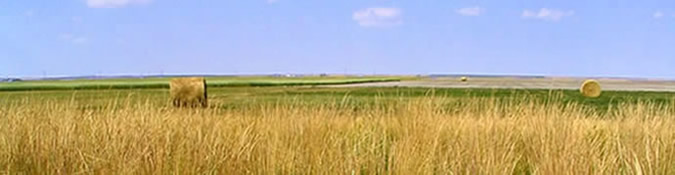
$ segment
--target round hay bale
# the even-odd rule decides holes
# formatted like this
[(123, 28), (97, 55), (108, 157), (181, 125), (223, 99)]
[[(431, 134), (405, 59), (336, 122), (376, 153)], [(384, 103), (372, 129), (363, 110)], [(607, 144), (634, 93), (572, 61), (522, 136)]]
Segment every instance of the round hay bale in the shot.
[(460, 81), (464, 82), (468, 81), (468, 77), (462, 77), (461, 76)]
[(175, 78), (170, 81), (170, 94), (171, 100), (174, 106), (179, 107), (197, 107), (199, 106), (204, 107), (208, 107), (208, 99), (206, 81), (203, 77), (190, 77), (188, 78)]
[(600, 96), (601, 94), (601, 87), (598, 81), (590, 79), (591, 80), (588, 80), (584, 81), (580, 89), (581, 94), (586, 97), (595, 98)]

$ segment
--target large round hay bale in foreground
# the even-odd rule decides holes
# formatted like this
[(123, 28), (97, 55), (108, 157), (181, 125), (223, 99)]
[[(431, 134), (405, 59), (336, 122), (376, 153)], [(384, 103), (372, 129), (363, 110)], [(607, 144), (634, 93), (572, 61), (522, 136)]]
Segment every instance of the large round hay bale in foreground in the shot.
[(176, 107), (207, 107), (207, 94), (206, 79), (199, 77), (191, 77), (187, 78), (175, 78), (170, 81), (170, 95), (172, 103)]
[(600, 96), (601, 94), (601, 87), (599, 83), (595, 80), (591, 80), (593, 79), (584, 81), (580, 89), (580, 93), (581, 92), (583, 96), (588, 97), (595, 98)]

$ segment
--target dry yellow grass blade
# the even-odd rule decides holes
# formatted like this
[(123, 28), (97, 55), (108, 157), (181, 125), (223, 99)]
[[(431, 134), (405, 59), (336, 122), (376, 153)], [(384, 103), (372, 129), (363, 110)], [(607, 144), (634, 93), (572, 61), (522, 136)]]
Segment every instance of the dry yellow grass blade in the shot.
[[(336, 103), (318, 107), (294, 103), (261, 104), (249, 107), (228, 109), (218, 108), (180, 109), (160, 107), (136, 101), (120, 101), (121, 106), (114, 105), (93, 109), (81, 109), (77, 101), (71, 103), (32, 101), (0, 107), (0, 174), (464, 174), (675, 174), (675, 129), (675, 110), (647, 103), (621, 104), (615, 112), (603, 114), (592, 112), (578, 104), (557, 102), (545, 104), (528, 100), (508, 100), (503, 102), (493, 98), (478, 99), (420, 98), (401, 101), (380, 102), (378, 107), (354, 108)], [(456, 108), (447, 108), (449, 105), (461, 105)]]
[(595, 80), (589, 79), (591, 80), (588, 80), (584, 81), (580, 89), (580, 93), (581, 92), (583, 96), (588, 97), (595, 98), (600, 96), (601, 94), (601, 87), (599, 83)]
[(191, 77), (189, 78), (176, 78), (171, 80), (170, 85), (170, 94), (171, 100), (174, 106), (179, 107), (187, 107), (185, 106), (194, 107), (200, 106), (203, 107), (207, 107), (207, 91), (206, 82), (204, 78), (196, 77)]

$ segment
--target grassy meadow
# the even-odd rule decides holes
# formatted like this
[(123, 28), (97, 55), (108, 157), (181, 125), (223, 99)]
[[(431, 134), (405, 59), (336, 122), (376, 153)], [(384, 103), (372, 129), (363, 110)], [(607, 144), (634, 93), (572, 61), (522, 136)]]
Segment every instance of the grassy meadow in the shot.
[(0, 173), (13, 174), (288, 174), (675, 174), (675, 93), (651, 92), (604, 92), (600, 98), (593, 99), (583, 98), (577, 91), (563, 90), (457, 89), (403, 88), (332, 88), (315, 86), (226, 86), (209, 88), (210, 108), (178, 109), (169, 106), (168, 89), (58, 89), (44, 90), (32, 89), (0, 91)]
[[(169, 81), (171, 78), (166, 77), (164, 78), (130, 78), (108, 79), (86, 79), (64, 80), (23, 81), (10, 83), (0, 83), (0, 91), (16, 91), (39, 90), (88, 90), (133, 89), (150, 89), (169, 88)], [(246, 87), (254, 86), (258, 87), (263, 86), (291, 86), (314, 85), (331, 85), (376, 82), (398, 81), (402, 79), (409, 79), (412, 77), (348, 77), (342, 76), (320, 77), (316, 76), (302, 77), (277, 77), (255, 76), (243, 76), (241, 77), (232, 76), (228, 77), (206, 77), (209, 87), (233, 87), (242, 86)]]

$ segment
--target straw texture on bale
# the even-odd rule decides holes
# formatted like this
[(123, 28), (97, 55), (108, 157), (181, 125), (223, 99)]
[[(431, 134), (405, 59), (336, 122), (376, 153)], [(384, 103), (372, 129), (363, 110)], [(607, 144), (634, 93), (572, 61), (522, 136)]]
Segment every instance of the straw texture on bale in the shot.
[(204, 78), (194, 77), (189, 78), (176, 78), (171, 80), (170, 85), (170, 94), (171, 100), (174, 106), (179, 107), (207, 107), (207, 92), (206, 81)]
[(580, 93), (581, 92), (583, 96), (588, 97), (595, 98), (600, 96), (601, 94), (601, 87), (599, 83), (595, 80), (587, 80), (585, 81), (584, 81), (580, 89)]

